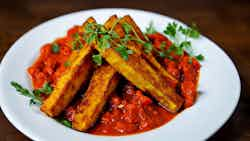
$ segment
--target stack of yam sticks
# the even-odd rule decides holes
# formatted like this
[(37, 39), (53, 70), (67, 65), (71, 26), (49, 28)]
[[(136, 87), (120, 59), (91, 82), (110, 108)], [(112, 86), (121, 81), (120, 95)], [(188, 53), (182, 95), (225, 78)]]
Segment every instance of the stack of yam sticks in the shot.
[[(164, 108), (171, 113), (175, 113), (179, 111), (184, 101), (182, 97), (177, 94), (175, 88), (171, 87), (170, 81), (177, 84), (177, 80), (166, 71), (151, 53), (145, 53), (142, 46), (135, 41), (132, 40), (127, 42), (127, 48), (133, 51), (134, 53), (129, 55), (128, 59), (124, 60), (121, 56), (115, 49), (115, 43), (111, 43), (109, 48), (104, 50), (99, 48), (96, 42), (90, 43), (92, 44), (85, 43), (83, 48), (78, 51), (72, 53), (69, 59), (72, 63), (72, 64), (57, 81), (53, 91), (47, 99), (42, 103), (41, 110), (49, 116), (54, 117), (58, 116), (72, 101), (79, 89), (84, 85), (88, 87), (77, 106), (72, 125), (73, 128), (80, 131), (85, 131), (92, 127), (100, 115), (109, 97), (115, 90), (119, 82), (121, 76), (125, 78), (141, 90), (150, 95)], [(135, 30), (130, 36), (136, 36), (142, 40), (146, 40), (144, 35), (134, 21), (129, 15), (119, 18), (115, 15), (113, 15), (105, 22), (104, 27), (108, 30), (113, 30), (121, 37), (125, 36), (125, 31), (122, 25), (125, 23), (130, 25)], [(106, 62), (101, 66), (95, 68), (93, 62), (92, 64), (91, 56), (94, 52), (99, 52)], [(83, 32), (88, 23), (96, 23), (94, 18), (91, 17), (86, 20), (82, 26)], [(90, 73), (94, 71), (94, 74)]]

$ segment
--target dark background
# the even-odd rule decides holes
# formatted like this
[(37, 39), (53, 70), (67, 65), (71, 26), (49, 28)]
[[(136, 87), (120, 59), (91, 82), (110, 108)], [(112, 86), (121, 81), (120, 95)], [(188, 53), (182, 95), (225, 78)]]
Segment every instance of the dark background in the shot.
[[(242, 84), (242, 88), (240, 101), (233, 115), (225, 125), (215, 134), (209, 140), (230, 140), (250, 141), (250, 0), (239, 0), (235, 1), (225, 0), (187, 0), (183, 1), (177, 0), (128, 0), (124, 1), (112, 0), (79, 0), (75, 1), (71, 0), (62, 0), (58, 1), (46, 0), (0, 0), (0, 61), (8, 49), (19, 37), (33, 27), (52, 18), (72, 12), (89, 9), (98, 8), (120, 7), (129, 8), (142, 9), (156, 12), (176, 18), (188, 24), (195, 22), (197, 23), (202, 34), (208, 37), (217, 43), (232, 59), (236, 65), (240, 74)], [(13, 127), (0, 110), (0, 141), (27, 141), (30, 140)], [(202, 130), (206, 130), (205, 126)]]

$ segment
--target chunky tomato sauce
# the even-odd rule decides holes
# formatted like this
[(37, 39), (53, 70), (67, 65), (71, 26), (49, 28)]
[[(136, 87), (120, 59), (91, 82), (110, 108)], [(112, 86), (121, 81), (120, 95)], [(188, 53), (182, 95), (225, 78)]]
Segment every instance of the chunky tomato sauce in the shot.
[[(147, 95), (128, 82), (128, 83), (123, 86), (122, 92), (113, 94), (109, 99), (106, 107), (97, 122), (88, 132), (92, 134), (105, 135), (124, 135), (138, 133), (150, 130), (158, 127), (166, 123), (175, 117), (177, 114), (171, 114), (161, 107)], [(72, 35), (80, 31), (80, 26), (75, 26), (69, 30), (67, 36), (55, 41), (60, 47), (60, 51), (57, 53), (53, 53), (52, 48), (52, 44), (47, 44), (42, 47), (40, 52), (40, 56), (34, 64), (27, 70), (30, 75), (35, 89), (42, 87), (45, 82), (49, 82), (52, 86), (55, 86), (57, 80), (68, 67), (64, 65), (71, 53), (72, 43)], [(193, 105), (197, 97), (197, 84), (199, 75), (200, 65), (196, 59), (190, 57), (185, 53), (181, 56), (171, 53), (172, 58), (164, 59), (159, 59), (160, 62), (172, 76), (179, 80), (178, 84), (172, 85), (175, 87), (178, 94), (182, 95), (185, 101), (183, 109), (187, 108)], [(166, 37), (159, 33), (149, 35), (149, 39), (153, 42), (154, 47), (159, 49), (164, 41), (165, 47), (167, 50), (172, 44)], [(73, 106), (69, 106), (64, 113), (64, 117), (71, 121), (73, 120), (75, 108), (74, 103)]]
[(53, 87), (55, 85), (56, 81), (66, 69), (67, 65), (65, 65), (66, 62), (71, 53), (72, 43), (73, 39), (72, 35), (80, 30), (80, 26), (75, 26), (69, 30), (66, 37), (58, 39), (53, 43), (55, 43), (60, 46), (60, 49), (58, 53), (54, 53), (52, 49), (52, 44), (45, 44), (40, 50), (40, 55), (39, 57), (33, 65), (28, 68), (28, 72), (31, 76), (34, 89), (37, 89), (42, 87), (45, 82), (49, 82)]
[(135, 89), (133, 85), (129, 84), (124, 86), (124, 91), (121, 96), (115, 95), (112, 96), (108, 104), (108, 111), (104, 112), (100, 119), (94, 128), (88, 132), (95, 134), (110, 135), (120, 135), (137, 133), (149, 130), (160, 126), (164, 124), (173, 118), (174, 118), (175, 114), (170, 113), (156, 104), (148, 97), (143, 94), (142, 91)]

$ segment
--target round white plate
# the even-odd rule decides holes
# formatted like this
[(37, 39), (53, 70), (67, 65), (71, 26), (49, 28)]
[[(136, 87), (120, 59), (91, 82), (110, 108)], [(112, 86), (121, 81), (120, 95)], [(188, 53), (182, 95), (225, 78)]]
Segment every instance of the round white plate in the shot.
[(78, 12), (59, 17), (48, 21), (34, 28), (25, 34), (18, 40), (13, 45), (6, 54), (1, 63), (0, 72), (0, 102), (2, 110), (11, 123), (19, 130), (32, 139), (39, 141), (48, 141), (52, 140), (69, 141), (83, 140), (92, 141), (134, 141), (138, 140), (149, 141), (182, 140), (203, 140), (208, 138), (220, 128), (229, 118), (237, 105), (240, 95), (240, 80), (236, 69), (233, 63), (230, 59), (215, 43), (203, 36), (199, 39), (192, 42), (196, 52), (201, 53), (206, 57), (202, 64), (199, 86), (199, 91), (202, 92), (194, 106), (181, 113), (174, 119), (167, 124), (161, 127), (144, 133), (126, 136), (115, 137), (103, 136), (98, 136), (79, 132), (66, 127), (58, 123), (54, 120), (46, 116), (36, 107), (30, 107), (28, 98), (18, 95), (16, 91), (10, 86), (10, 81), (17, 81), (25, 87), (31, 88), (31, 84), (26, 72), (27, 67), (30, 66), (39, 53), (39, 48), (44, 44), (50, 42), (59, 37), (65, 36), (67, 30), (74, 25), (81, 25), (88, 17), (93, 16), (99, 23), (103, 23), (110, 16), (114, 14), (121, 16), (128, 14), (132, 16), (139, 26), (144, 30), (151, 20), (152, 20), (159, 31), (163, 31), (164, 27), (170, 22), (175, 21), (181, 24), (180, 22), (172, 18), (158, 14), (139, 10), (125, 9), (98, 9)]

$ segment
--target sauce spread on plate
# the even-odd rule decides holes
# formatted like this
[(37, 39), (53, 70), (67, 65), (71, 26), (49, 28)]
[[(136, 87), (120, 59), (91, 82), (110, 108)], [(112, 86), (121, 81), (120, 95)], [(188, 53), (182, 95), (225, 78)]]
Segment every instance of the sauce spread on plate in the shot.
[[(147, 95), (128, 82), (123, 87), (121, 92), (112, 94), (104, 111), (101, 115), (99, 119), (88, 132), (92, 134), (105, 135), (124, 135), (138, 133), (153, 129), (163, 125), (175, 117), (177, 114), (171, 114), (161, 107)], [(28, 68), (28, 72), (31, 76), (34, 88), (41, 88), (45, 82), (49, 82), (52, 86), (55, 86), (57, 80), (67, 68), (67, 60), (72, 51), (71, 49), (72, 35), (80, 30), (79, 26), (75, 26), (69, 30), (66, 37), (56, 40), (55, 43), (60, 46), (60, 50), (56, 54), (52, 49), (54, 44), (47, 44), (42, 47), (40, 52), (40, 56), (32, 66)], [(200, 65), (198, 61), (194, 58), (189, 57), (185, 52), (181, 57), (171, 53), (172, 58), (163, 59), (159, 59), (160, 62), (172, 76), (179, 80), (179, 83), (173, 85), (178, 93), (184, 97), (185, 101), (183, 109), (193, 105), (197, 96), (197, 84), (199, 75)], [(165, 49), (169, 48), (172, 44), (166, 37), (159, 33), (148, 35), (155, 48), (159, 49), (163, 42), (165, 42)], [(71, 104), (65, 111), (63, 116), (70, 121), (73, 120), (75, 107)]]

